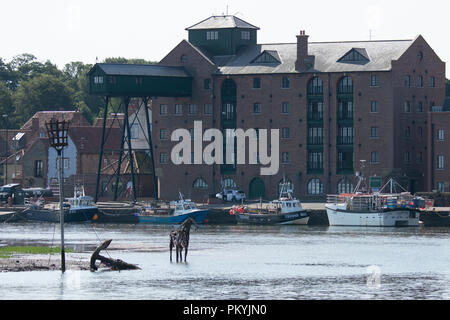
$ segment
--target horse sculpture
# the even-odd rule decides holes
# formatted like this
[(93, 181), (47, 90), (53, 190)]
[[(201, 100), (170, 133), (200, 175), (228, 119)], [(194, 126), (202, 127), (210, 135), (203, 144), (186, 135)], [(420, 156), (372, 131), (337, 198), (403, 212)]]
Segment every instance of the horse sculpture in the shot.
[(170, 236), (170, 241), (169, 245), (170, 251), (170, 260), (172, 263), (172, 250), (174, 246), (176, 250), (176, 259), (177, 263), (183, 261), (182, 252), (184, 247), (185, 252), (184, 256), (184, 260), (186, 263), (186, 258), (187, 256), (189, 243), (190, 233), (190, 229), (193, 223), (198, 227), (194, 219), (188, 218), (183, 222), (177, 230), (171, 231)]

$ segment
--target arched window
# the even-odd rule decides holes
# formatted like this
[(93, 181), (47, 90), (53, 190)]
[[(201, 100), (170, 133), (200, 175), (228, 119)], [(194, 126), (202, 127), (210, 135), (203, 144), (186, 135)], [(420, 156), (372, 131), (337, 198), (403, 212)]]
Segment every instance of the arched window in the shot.
[(290, 180), (284, 179), (280, 181), (279, 180), (278, 187), (278, 194), (282, 193), (281, 192), (281, 191), (285, 192), (290, 191), (288, 192), (293, 192), (294, 190), (294, 185), (292, 181)]
[(347, 178), (343, 178), (338, 182), (337, 189), (338, 194), (345, 193), (352, 193), (354, 189), (354, 186), (352, 182)]
[(319, 95), (323, 94), (323, 82), (320, 78), (316, 77), (314, 77), (309, 81), (307, 89), (307, 94), (310, 95)]
[(318, 195), (323, 194), (323, 185), (321, 181), (322, 180), (315, 178), (317, 179), (311, 179), (308, 184), (307, 187), (307, 191), (309, 195)]
[(224, 189), (230, 189), (235, 188), (237, 187), (235, 182), (234, 180), (230, 178), (227, 178), (223, 180), (222, 185)]
[(193, 183), (193, 188), (196, 189), (207, 189), (208, 187), (208, 185), (204, 179), (200, 177), (201, 178), (197, 178)]
[(347, 76), (344, 77), (340, 79), (338, 86), (338, 94), (353, 94), (353, 82), (351, 78)]

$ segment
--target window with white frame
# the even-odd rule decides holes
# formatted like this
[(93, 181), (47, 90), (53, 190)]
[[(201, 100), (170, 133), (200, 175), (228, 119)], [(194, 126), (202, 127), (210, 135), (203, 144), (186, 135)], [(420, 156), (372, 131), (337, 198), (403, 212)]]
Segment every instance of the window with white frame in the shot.
[(323, 194), (323, 185), (320, 179), (314, 178), (316, 179), (311, 179), (308, 183), (307, 187), (307, 191), (309, 195), (318, 195)]
[(241, 39), (244, 40), (250, 40), (251, 36), (250, 31), (242, 31), (241, 34)]
[(438, 155), (438, 166), (437, 168), (441, 170), (444, 169), (445, 159), (444, 155)]
[(206, 40), (218, 40), (219, 36), (219, 35), (218, 31), (207, 31), (206, 34)]
[(438, 132), (438, 140), (440, 141), (444, 141), (444, 129), (439, 129)]

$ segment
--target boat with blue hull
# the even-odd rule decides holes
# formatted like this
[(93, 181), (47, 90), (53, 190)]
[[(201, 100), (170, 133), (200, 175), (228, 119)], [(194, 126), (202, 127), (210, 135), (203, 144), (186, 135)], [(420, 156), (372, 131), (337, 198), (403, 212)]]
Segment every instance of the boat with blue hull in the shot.
[(210, 210), (204, 209), (199, 209), (195, 203), (188, 199), (184, 199), (180, 193), (180, 200), (171, 202), (169, 208), (147, 208), (138, 214), (139, 223), (158, 224), (179, 224), (185, 221), (186, 219), (191, 218), (198, 224), (202, 224), (207, 223), (207, 216)]

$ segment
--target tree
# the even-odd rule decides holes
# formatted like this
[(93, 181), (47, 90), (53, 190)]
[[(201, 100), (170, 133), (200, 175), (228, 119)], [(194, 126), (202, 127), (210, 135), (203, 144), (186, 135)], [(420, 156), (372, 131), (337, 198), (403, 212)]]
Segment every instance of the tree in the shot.
[(55, 110), (73, 110), (73, 90), (63, 82), (63, 80), (51, 75), (43, 74), (28, 80), (20, 82), (20, 85), (13, 95), (13, 102), (16, 108), (14, 118), (15, 123), (19, 125), (24, 123), (38, 111)]
[(5, 114), (9, 115), (13, 113), (12, 99), (10, 90), (8, 89), (4, 83), (0, 82), (0, 115)]

